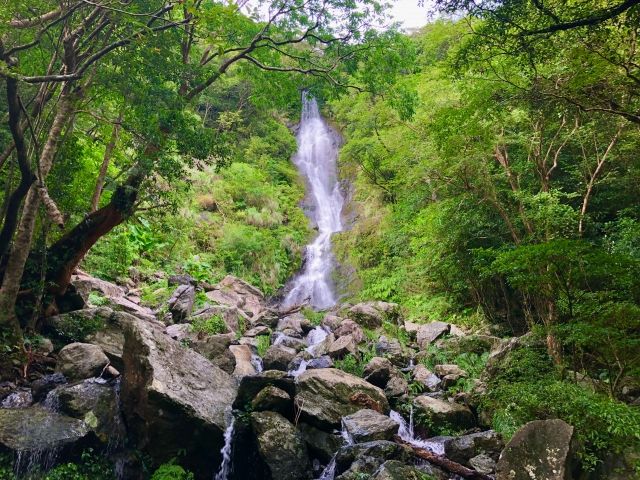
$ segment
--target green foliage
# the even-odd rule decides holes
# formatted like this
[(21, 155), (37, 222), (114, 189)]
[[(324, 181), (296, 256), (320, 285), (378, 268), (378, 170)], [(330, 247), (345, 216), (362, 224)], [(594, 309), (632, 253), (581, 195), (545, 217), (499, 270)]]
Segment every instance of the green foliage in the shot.
[(101, 294), (97, 292), (91, 292), (89, 293), (88, 302), (89, 303), (94, 306), (97, 307), (103, 306), (108, 304), (109, 300)]
[(372, 358), (376, 356), (375, 347), (373, 343), (369, 343), (367, 346), (361, 347), (356, 355), (350, 354), (345, 355), (342, 359), (334, 361), (334, 367), (356, 376), (359, 377), (363, 377), (365, 367)]
[(228, 328), (221, 315), (214, 315), (207, 318), (196, 318), (192, 320), (191, 327), (191, 331), (198, 333), (203, 333), (209, 335), (214, 335), (228, 332)]
[[(78, 462), (61, 464), (46, 472), (37, 472), (26, 476), (27, 480), (116, 480), (116, 476), (114, 472), (112, 463), (102, 456), (93, 452), (93, 448), (83, 451)], [(0, 454), (0, 480), (18, 480), (13, 471), (13, 459), (11, 455), (7, 454)]]
[(105, 319), (98, 315), (84, 315), (80, 312), (71, 312), (61, 317), (56, 323), (54, 329), (56, 335), (62, 340), (66, 342), (83, 342), (88, 336), (97, 332), (105, 327)]
[(262, 335), (255, 338), (257, 343), (256, 347), (258, 355), (261, 357), (263, 357), (271, 345), (271, 339), (270, 335)]
[(193, 480), (194, 478), (193, 474), (189, 472), (185, 471), (185, 469), (179, 465), (175, 464), (175, 460), (168, 463), (163, 464), (155, 471), (151, 477), (151, 480)]
[(325, 316), (325, 312), (316, 311), (311, 308), (306, 307), (302, 309), (302, 314), (310, 321), (312, 325), (316, 326), (320, 325)]

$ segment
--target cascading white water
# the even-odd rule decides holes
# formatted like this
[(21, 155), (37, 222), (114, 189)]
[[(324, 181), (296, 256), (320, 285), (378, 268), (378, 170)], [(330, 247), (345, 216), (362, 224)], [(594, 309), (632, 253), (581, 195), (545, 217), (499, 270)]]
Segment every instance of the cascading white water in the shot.
[(297, 137), (298, 149), (293, 161), (307, 181), (312, 206), (309, 216), (317, 224), (318, 234), (314, 241), (306, 247), (306, 261), (303, 271), (292, 280), (291, 287), (283, 302), (284, 308), (308, 302), (311, 306), (318, 309), (331, 308), (336, 302), (331, 276), (334, 263), (331, 247), (331, 234), (342, 231), (341, 214), (344, 201), (337, 178), (337, 169), (336, 162), (338, 153), (336, 135), (321, 117), (316, 100), (305, 93), (303, 97), (303, 106), (300, 127)]
[(430, 440), (424, 440), (416, 437), (414, 433), (413, 416), (413, 408), (411, 406), (409, 423), (406, 421), (402, 415), (398, 412), (391, 410), (389, 417), (397, 423), (399, 424), (399, 429), (398, 434), (402, 440), (416, 447), (428, 450), (437, 455), (444, 455), (444, 445), (442, 441)]
[(214, 480), (228, 480), (232, 465), (232, 460), (231, 456), (232, 450), (232, 443), (234, 431), (235, 418), (232, 417), (228, 426), (225, 431), (224, 436), (225, 443), (221, 450), (222, 462), (218, 471), (214, 477)]

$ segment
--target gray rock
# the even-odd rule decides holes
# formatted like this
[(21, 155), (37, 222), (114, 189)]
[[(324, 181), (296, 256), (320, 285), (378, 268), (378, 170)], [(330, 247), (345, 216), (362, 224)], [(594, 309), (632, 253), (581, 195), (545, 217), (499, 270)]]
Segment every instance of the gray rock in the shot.
[(254, 375), (258, 373), (253, 362), (253, 355), (251, 349), (248, 345), (229, 345), (229, 351), (234, 355), (235, 361), (235, 368), (232, 374), (237, 377), (241, 377), (249, 375)]
[(287, 372), (274, 370), (268, 370), (253, 376), (246, 376), (241, 379), (238, 389), (237, 396), (233, 404), (233, 409), (245, 410), (249, 406), (251, 402), (261, 390), (268, 386), (274, 386), (286, 392), (292, 397), (295, 395), (295, 387), (294, 380), (287, 376)]
[(344, 321), (343, 320), (342, 318), (335, 315), (330, 314), (326, 314), (322, 322), (323, 325), (327, 326), (330, 330), (334, 331), (339, 328), (340, 324)]
[(389, 410), (388, 402), (382, 390), (359, 378), (336, 369), (318, 369), (308, 371), (297, 377), (295, 405), (300, 409), (301, 418), (308, 423), (322, 429), (332, 429), (339, 428), (341, 424), (341, 418), (364, 408), (370, 408), (386, 414)]
[(187, 321), (191, 314), (192, 313), (195, 299), (195, 288), (188, 284), (182, 284), (177, 287), (168, 301), (168, 311), (172, 314), (172, 318), (175, 323), (181, 323)]
[(246, 331), (244, 334), (245, 337), (254, 337), (266, 335), (270, 335), (272, 330), (268, 327), (263, 325), (259, 325)]
[(62, 348), (58, 355), (58, 361), (56, 365), (56, 371), (61, 373), (67, 378), (71, 380), (88, 378), (100, 375), (105, 366), (109, 365), (109, 360), (101, 348), (93, 344), (79, 343), (72, 343)]
[(198, 282), (195, 278), (190, 275), (186, 274), (180, 274), (176, 275), (170, 275), (167, 280), (168, 286), (190, 285), (195, 287)]
[(384, 463), (374, 474), (371, 478), (373, 480), (423, 480), (425, 476), (423, 472), (415, 467), (396, 460), (389, 460)]
[(287, 392), (274, 386), (267, 386), (260, 391), (252, 401), (251, 404), (253, 411), (274, 411), (286, 416), (291, 414), (292, 406), (292, 398)]
[(385, 388), (390, 378), (394, 368), (389, 359), (374, 356), (364, 368), (364, 377), (366, 381), (380, 388)]
[(124, 342), (124, 331), (127, 324), (138, 320), (135, 316), (125, 312), (113, 311), (105, 320), (104, 328), (86, 337), (84, 341), (98, 346), (102, 349), (109, 359), (112, 364), (119, 370), (123, 370), (123, 359), (122, 361)]
[(358, 480), (361, 478), (368, 478), (377, 471), (384, 462), (391, 460), (396, 460), (402, 463), (407, 463), (411, 461), (413, 455), (411, 450), (407, 447), (393, 442), (380, 440), (346, 446), (341, 448), (336, 455), (336, 480)]
[(435, 365), (434, 370), (435, 374), (441, 377), (444, 377), (450, 375), (454, 375), (458, 376), (458, 378), (467, 376), (467, 373), (457, 365), (453, 364), (438, 364), (440, 365)]
[(452, 428), (461, 429), (465, 429), (472, 428), (475, 424), (474, 416), (468, 407), (454, 403), (430, 397), (426, 395), (422, 395), (417, 397), (413, 400), (413, 404), (417, 412), (424, 415), (437, 425), (447, 425)]
[(456, 437), (449, 439), (444, 442), (445, 453), (447, 457), (454, 461), (465, 465), (470, 466), (470, 459), (484, 453), (495, 460), (497, 460), (504, 446), (504, 444), (499, 434), (493, 430), (485, 431)]
[(376, 354), (379, 356), (383, 356), (389, 359), (394, 364), (401, 367), (406, 367), (410, 357), (397, 339), (393, 338), (389, 338), (383, 335), (379, 337), (379, 339), (375, 346)]
[(293, 360), (297, 353), (295, 349), (287, 347), (283, 345), (271, 345), (263, 357), (263, 365), (266, 370), (278, 370), (287, 371), (289, 363)]
[(490, 474), (495, 472), (496, 467), (496, 463), (494, 459), (489, 456), (485, 454), (480, 454), (470, 459), (468, 463), (470, 467), (479, 472), (485, 474)]
[(220, 305), (224, 305), (230, 307), (235, 307), (239, 309), (250, 318), (257, 318), (266, 308), (264, 296), (261, 291), (248, 283), (234, 276), (228, 275), (210, 291), (206, 295), (210, 300)]
[(376, 440), (391, 440), (398, 431), (399, 425), (387, 416), (370, 409), (363, 409), (353, 414), (345, 416), (342, 420), (343, 426), (351, 437), (356, 443), (361, 443)]
[(310, 463), (306, 446), (301, 435), (287, 419), (275, 412), (253, 412), (251, 416), (251, 423), (255, 432), (260, 456), (269, 467), (271, 474), (271, 478), (281, 480), (302, 480), (311, 478)]
[(441, 381), (438, 376), (433, 373), (422, 364), (415, 365), (413, 372), (413, 376), (414, 380), (422, 385), (426, 390), (430, 392), (434, 392), (438, 390), (440, 386)]
[(194, 322), (199, 321), (205, 321), (215, 317), (221, 318), (227, 327), (227, 331), (236, 333), (243, 330), (249, 323), (249, 319), (239, 308), (222, 305), (209, 305), (192, 314), (190, 321)]
[(362, 327), (352, 320), (346, 319), (348, 320), (343, 320), (340, 324), (333, 332), (336, 337), (340, 337), (348, 335), (351, 335), (355, 342), (359, 344), (364, 340), (364, 332)]
[(33, 402), (33, 398), (31, 390), (27, 389), (17, 389), (5, 397), (0, 404), (0, 408), (23, 408), (31, 406)]
[(219, 334), (215, 335), (204, 335), (196, 336), (196, 339), (192, 341), (190, 347), (227, 373), (231, 375), (234, 371), (236, 364), (235, 356), (230, 350), (231, 343), (235, 340), (235, 334)]
[(417, 342), (420, 348), (424, 348), (436, 340), (450, 331), (450, 324), (438, 321), (434, 321), (420, 326), (417, 332)]
[(340, 359), (349, 354), (355, 355), (357, 351), (357, 345), (355, 341), (351, 335), (345, 335), (338, 338), (331, 343), (328, 348), (327, 353), (331, 358), (336, 359)]
[(224, 442), (224, 432), (226, 428), (225, 412), (229, 409), (236, 396), (237, 388), (235, 381), (225, 372), (198, 353), (182, 346), (163, 333), (163, 326), (158, 323), (139, 321), (127, 326), (125, 333), (124, 363), (125, 367), (121, 397), (132, 445), (148, 455), (157, 463), (164, 463), (182, 452), (188, 452), (183, 458), (184, 466), (198, 475), (209, 475), (221, 462), (220, 450)]
[(322, 356), (309, 360), (307, 365), (307, 369), (313, 369), (332, 368), (334, 365), (333, 361), (327, 354)]
[(395, 399), (404, 395), (408, 392), (408, 383), (402, 374), (398, 373), (393, 373), (384, 390), (386, 396), (390, 399)]
[(554, 420), (537, 420), (528, 423), (515, 433), (501, 454), (496, 468), (496, 480), (566, 480), (572, 478), (571, 474), (573, 465), (575, 448), (573, 427), (558, 418)]
[(326, 432), (303, 422), (299, 422), (298, 428), (311, 453), (322, 461), (328, 463), (334, 455), (337, 450), (343, 446), (344, 442), (344, 438), (339, 434), (330, 432)]
[(355, 305), (348, 310), (348, 316), (361, 326), (372, 329), (382, 326), (383, 320), (396, 318), (398, 314), (398, 306), (395, 304), (378, 301), (376, 302), (364, 302)]
[(31, 389), (33, 396), (33, 400), (36, 402), (42, 402), (50, 391), (59, 386), (67, 383), (67, 380), (63, 374), (59, 373), (45, 375), (31, 383)]

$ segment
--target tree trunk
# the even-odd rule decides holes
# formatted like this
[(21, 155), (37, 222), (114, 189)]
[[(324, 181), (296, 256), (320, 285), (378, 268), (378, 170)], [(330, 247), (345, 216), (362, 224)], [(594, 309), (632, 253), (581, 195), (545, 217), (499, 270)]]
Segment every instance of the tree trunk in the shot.
[[(40, 196), (38, 190), (38, 185), (32, 185), (27, 194), (16, 236), (7, 263), (0, 291), (0, 312), (9, 317), (15, 317), (16, 302), (20, 287), (25, 265), (29, 254), (38, 211), (40, 204)], [(45, 144), (40, 155), (38, 176), (39, 183), (43, 182), (51, 169), (62, 131), (68, 119), (71, 108), (71, 100), (68, 94), (63, 93), (60, 98), (57, 111), (53, 121)]]
[(106, 147), (103, 159), (96, 182), (95, 188), (91, 202), (90, 212), (95, 212), (98, 208), (100, 198), (104, 185), (107, 173), (108, 167), (110, 163), (115, 146), (116, 146), (123, 116), (122, 111), (113, 127), (112, 134), (109, 142)]

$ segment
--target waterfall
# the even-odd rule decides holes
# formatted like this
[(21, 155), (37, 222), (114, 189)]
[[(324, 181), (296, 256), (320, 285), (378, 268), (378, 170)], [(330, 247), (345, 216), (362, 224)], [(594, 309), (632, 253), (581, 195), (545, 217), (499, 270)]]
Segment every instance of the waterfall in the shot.
[[(307, 345), (306, 351), (315, 358), (317, 357), (317, 349), (324, 341), (328, 337), (329, 333), (326, 329), (321, 326), (317, 326), (308, 333), (306, 339)], [(289, 371), (289, 375), (296, 377), (300, 375), (306, 371), (309, 362), (303, 358), (299, 366), (294, 370)]]
[(336, 464), (336, 460), (337, 454), (332, 457), (332, 458), (329, 463), (322, 472), (318, 480), (334, 480), (335, 476)]
[(331, 234), (342, 231), (341, 212), (344, 201), (337, 178), (337, 148), (336, 135), (321, 117), (316, 100), (305, 93), (303, 97), (303, 106), (300, 127), (297, 137), (298, 149), (293, 161), (307, 182), (312, 207), (308, 213), (309, 218), (317, 224), (318, 234), (314, 241), (306, 247), (306, 260), (303, 270), (291, 282), (290, 289), (283, 302), (285, 308), (308, 301), (312, 307), (320, 310), (332, 307), (336, 302), (331, 276), (334, 263), (331, 247)]
[(400, 413), (392, 410), (388, 416), (397, 423), (398, 423), (400, 427), (398, 433), (401, 439), (410, 444), (416, 447), (428, 450), (437, 455), (444, 455), (444, 445), (442, 441), (432, 440), (425, 440), (417, 438), (414, 433), (413, 416), (413, 407), (410, 408), (410, 418), (408, 423)]
[(226, 428), (224, 436), (225, 443), (221, 450), (222, 462), (218, 471), (214, 477), (214, 480), (228, 480), (232, 467), (232, 460), (231, 456), (232, 444), (234, 429), (235, 418), (232, 417), (229, 426)]

